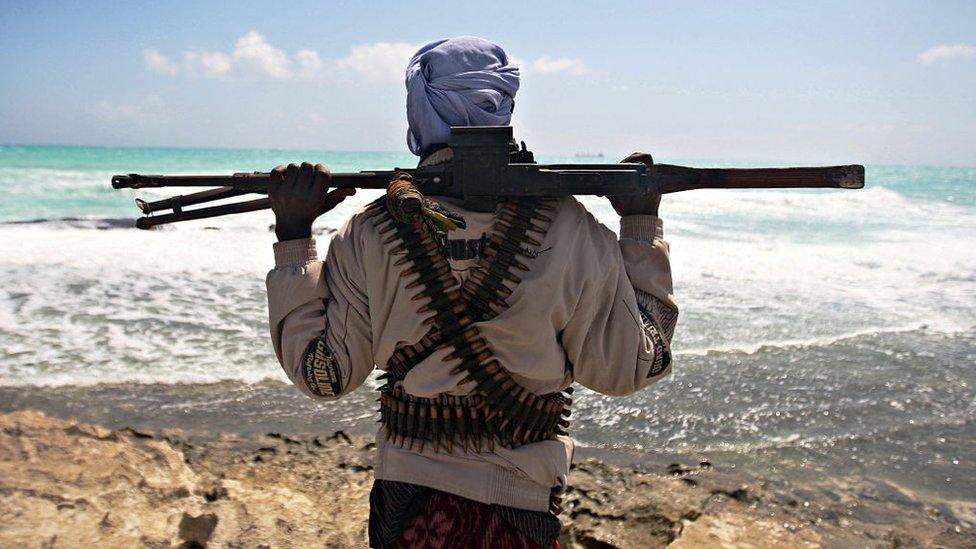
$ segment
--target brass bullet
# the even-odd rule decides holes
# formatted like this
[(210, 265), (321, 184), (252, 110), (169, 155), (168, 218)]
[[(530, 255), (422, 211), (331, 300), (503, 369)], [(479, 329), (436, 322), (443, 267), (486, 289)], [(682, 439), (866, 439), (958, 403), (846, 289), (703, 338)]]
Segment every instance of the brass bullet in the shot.
[(499, 250), (503, 250), (515, 255), (521, 255), (527, 257), (531, 257), (529, 253), (520, 245), (509, 240), (503, 240), (499, 237), (496, 236), (491, 238), (493, 238), (497, 240), (496, 244)]
[(521, 435), (531, 414), (531, 410), (535, 406), (536, 396), (522, 386), (518, 399), (520, 406), (516, 406), (513, 410), (511, 426), (513, 440), (520, 443), (521, 439)]
[(400, 266), (406, 263), (425, 256), (431, 252), (436, 245), (435, 243), (430, 243), (420, 247), (413, 247), (408, 249), (407, 253), (394, 263), (394, 266)]
[(501, 267), (512, 268), (524, 271), (528, 271), (529, 267), (516, 259), (510, 254), (508, 254), (503, 251), (490, 251), (486, 247), (486, 256)]
[(499, 415), (500, 421), (499, 428), (505, 430), (511, 424), (513, 429), (522, 409), (526, 406), (522, 395), (528, 391), (523, 387), (517, 386), (516, 390), (512, 391), (508, 394), (499, 402), (492, 407), (500, 411)]
[(547, 406), (546, 415), (544, 425), (542, 431), (547, 434), (552, 433), (555, 428), (557, 422), (559, 417), (558, 408), (551, 406)]
[(516, 384), (512, 378), (505, 373), (502, 377), (497, 373), (491, 377), (490, 383), (494, 383), (494, 389), (485, 397), (488, 402), (492, 403), (492, 407), (497, 407), (499, 402), (505, 400), (509, 400), (513, 398), (511, 391)]
[[(477, 380), (476, 391), (489, 403), (494, 407), (497, 400), (506, 390), (501, 386), (505, 381), (509, 379), (507, 375), (499, 375), (497, 371)], [(490, 398), (491, 395), (496, 395), (495, 399)]]
[[(505, 232), (520, 239), (525, 239), (530, 238), (524, 234), (519, 234), (519, 231), (523, 233), (529, 231), (541, 234), (547, 234), (547, 228), (543, 226), (533, 223), (531, 219), (526, 217), (520, 217), (508, 214), (504, 214), (498, 217), (498, 225), (505, 230)], [(501, 234), (496, 233), (493, 236), (501, 237)]]
[(411, 439), (410, 448), (412, 450), (413, 442), (417, 435), (418, 425), (418, 416), (417, 409), (418, 405), (415, 399), (412, 399), (408, 404), (408, 422), (405, 429), (405, 433)]
[(455, 436), (454, 416), (452, 412), (452, 409), (445, 404), (441, 404), (441, 416), (443, 419), (445, 440), (447, 445), (447, 449), (448, 453), (453, 453), (453, 447)]
[(463, 405), (455, 401), (454, 406), (455, 423), (457, 427), (458, 433), (464, 453), (468, 453), (468, 437), (467, 420)]
[(402, 400), (398, 400), (396, 403), (396, 410), (394, 431), (395, 435), (399, 435), (399, 444), (402, 449), (404, 442), (403, 432), (406, 420), (406, 403)]
[(454, 280), (452, 274), (451, 276), (449, 267), (439, 267), (434, 270), (423, 273), (418, 277), (409, 283), (406, 287), (407, 289), (411, 289), (420, 285), (428, 284), (430, 281), (439, 280), (443, 281), (445, 284)]
[(524, 443), (534, 442), (538, 437), (539, 430), (545, 417), (544, 411), (546, 404), (546, 400), (542, 398), (537, 398), (530, 412), (530, 416), (526, 422), (526, 426), (522, 439)]
[(521, 282), (521, 278), (509, 271), (500, 265), (490, 264), (487, 268), (490, 275), (518, 284)]
[(471, 435), (472, 441), (475, 447), (475, 452), (480, 453), (481, 451), (481, 435), (482, 431), (479, 419), (481, 414), (479, 407), (471, 407), (468, 411), (470, 417)]
[(426, 399), (419, 404), (419, 419), (417, 435), (420, 445), (418, 451), (422, 453), (426, 441), (427, 431), (428, 405)]
[(441, 428), (439, 416), (439, 409), (435, 402), (429, 406), (430, 416), (430, 423), (433, 447), (435, 452), (439, 452), (440, 438), (440, 432)]

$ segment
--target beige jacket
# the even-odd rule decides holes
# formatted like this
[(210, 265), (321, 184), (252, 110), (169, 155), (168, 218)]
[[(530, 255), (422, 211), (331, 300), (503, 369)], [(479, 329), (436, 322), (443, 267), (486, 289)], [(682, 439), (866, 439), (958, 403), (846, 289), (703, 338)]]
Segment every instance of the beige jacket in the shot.
[[(560, 199), (550, 228), (529, 271), (507, 300), (511, 306), (503, 314), (477, 325), (498, 359), (522, 385), (537, 393), (556, 392), (575, 382), (605, 395), (626, 395), (655, 382), (670, 373), (670, 362), (655, 372), (654, 355), (668, 352), (653, 344), (647, 323), (653, 322), (669, 340), (677, 314), (672, 292), (667, 243), (663, 240), (662, 221), (654, 216), (622, 217), (620, 240), (573, 198)], [(417, 342), (428, 330), (409, 289), (391, 253), (369, 220), (359, 211), (334, 235), (324, 262), (319, 260), (314, 239), (279, 242), (274, 246), (276, 266), (267, 276), (271, 337), (279, 360), (291, 381), (312, 398), (336, 399), (360, 386), (377, 366), (382, 369), (397, 347)], [(478, 501), (537, 511), (547, 511), (551, 488), (565, 486), (574, 445), (568, 436), (511, 449), (496, 446), (494, 451), (434, 453), (430, 444), (420, 453), (388, 443), (381, 428), (377, 438), (376, 478), (423, 485)], [(449, 374), (456, 362), (441, 362), (449, 351), (444, 348), (413, 368), (403, 382), (406, 392), (428, 398), (441, 393), (464, 395), (470, 386), (456, 387), (462, 375)], [(473, 265), (482, 235), (489, 231), (494, 214), (467, 211), (450, 199), (439, 200), (464, 216), (468, 228), (451, 232), (445, 249), (458, 277)], [(310, 374), (306, 354), (314, 354), (319, 339), (328, 347), (331, 375)]]

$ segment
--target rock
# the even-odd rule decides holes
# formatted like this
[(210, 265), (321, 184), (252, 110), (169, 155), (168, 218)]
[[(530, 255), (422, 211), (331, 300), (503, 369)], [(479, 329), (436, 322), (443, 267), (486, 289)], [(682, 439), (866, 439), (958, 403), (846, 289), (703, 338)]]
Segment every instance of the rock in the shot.
[(184, 512), (179, 524), (179, 538), (189, 543), (205, 546), (210, 539), (219, 521), (218, 517), (214, 514), (210, 513), (203, 514), (199, 516), (193, 516)]
[(203, 495), (204, 499), (208, 502), (213, 502), (222, 499), (226, 499), (228, 496), (228, 490), (219, 482), (204, 490)]
[[(182, 454), (165, 443), (146, 439), (135, 441), (123, 433), (70, 421), (53, 419), (37, 412), (18, 412), (0, 416), (0, 546), (33, 546), (41, 539), (57, 538), (57, 544), (67, 546), (123, 546), (138, 543), (141, 537), (154, 540), (172, 540), (177, 526), (172, 518), (180, 514), (197, 478), (196, 474), (184, 464)], [(30, 447), (28, 456), (19, 450)]]
[[(343, 433), (323, 438), (275, 433), (246, 439), (228, 433), (208, 442), (188, 443), (180, 432), (146, 433), (130, 429), (112, 430), (26, 411), (0, 415), (0, 547), (42, 546), (247, 547), (317, 546), (358, 547), (365, 546), (368, 497), (373, 479), (372, 444)], [(916, 495), (898, 486), (857, 479), (829, 479), (797, 488), (731, 473), (707, 462), (689, 466), (679, 464), (659, 472), (625, 469), (590, 459), (574, 463), (564, 501), (562, 545), (567, 548), (642, 547), (829, 547), (976, 546), (976, 505), (969, 501), (922, 504)]]
[(337, 430), (332, 436), (328, 437), (328, 440), (333, 441), (340, 441), (346, 444), (351, 445), (352, 441), (348, 435), (342, 430)]
[(693, 549), (713, 547), (744, 548), (771, 548), (788, 547), (792, 549), (814, 549), (822, 546), (822, 538), (816, 533), (809, 529), (794, 531), (780, 521), (761, 519), (742, 512), (729, 511), (703, 517), (685, 526), (680, 537), (669, 546), (678, 549)]

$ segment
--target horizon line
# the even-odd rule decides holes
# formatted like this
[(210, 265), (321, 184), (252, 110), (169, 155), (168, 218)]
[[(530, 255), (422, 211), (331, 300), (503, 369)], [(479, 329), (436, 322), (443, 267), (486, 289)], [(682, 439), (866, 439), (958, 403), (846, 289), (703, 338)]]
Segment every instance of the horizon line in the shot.
[[(159, 145), (120, 145), (61, 143), (25, 143), (3, 142), (0, 147), (40, 147), (93, 148), (188, 150), (259, 151), (307, 151), (341, 153), (366, 153), (415, 155), (408, 150), (400, 151), (369, 149), (290, 148), (274, 147), (189, 146)], [(702, 162), (708, 161), (726, 163), (772, 163), (770, 164), (798, 162), (794, 160), (731, 158), (712, 158), (672, 157), (661, 154), (661, 158)], [(865, 163), (864, 166), (889, 167), (932, 167), (943, 168), (976, 169), (976, 165), (917, 163)], [(572, 158), (585, 153), (541, 153), (534, 151), (535, 155), (565, 158)], [(596, 156), (586, 155), (585, 158), (600, 158)], [(601, 152), (602, 158), (606, 159), (609, 156)], [(606, 163), (614, 163), (611, 159)]]

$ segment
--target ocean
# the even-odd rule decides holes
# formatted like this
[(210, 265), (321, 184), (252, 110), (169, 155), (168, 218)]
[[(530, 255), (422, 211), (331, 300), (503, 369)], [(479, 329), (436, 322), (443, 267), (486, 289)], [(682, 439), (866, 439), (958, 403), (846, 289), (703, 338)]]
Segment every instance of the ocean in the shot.
[[(665, 196), (661, 210), (671, 248), (676, 297), (682, 310), (674, 342), (675, 368), (671, 378), (629, 397), (608, 398), (583, 390), (577, 394), (572, 431), (583, 453), (602, 453), (630, 463), (703, 460), (789, 482), (833, 478), (877, 477), (926, 498), (973, 501), (976, 491), (976, 168), (867, 166), (867, 188), (855, 191), (788, 190), (696, 191)], [(311, 151), (0, 146), (0, 410), (34, 407), (117, 426), (184, 427), (204, 433), (274, 429), (371, 432), (375, 418), (374, 394), (366, 387), (338, 403), (314, 403), (290, 387), (274, 358), (268, 336), (263, 277), (272, 264), (272, 214), (265, 211), (147, 231), (134, 230), (134, 198), (174, 195), (167, 190), (113, 191), (108, 182), (115, 173), (225, 173), (266, 169), (290, 161), (324, 162), (337, 172), (414, 165), (410, 154)], [(362, 191), (316, 223), (321, 242), (357, 208), (378, 195)], [(604, 199), (585, 197), (581, 199), (604, 224), (617, 231), (618, 219)], [(724, 166), (731, 163), (661, 159), (679, 164)], [(586, 161), (542, 156), (544, 162)]]

